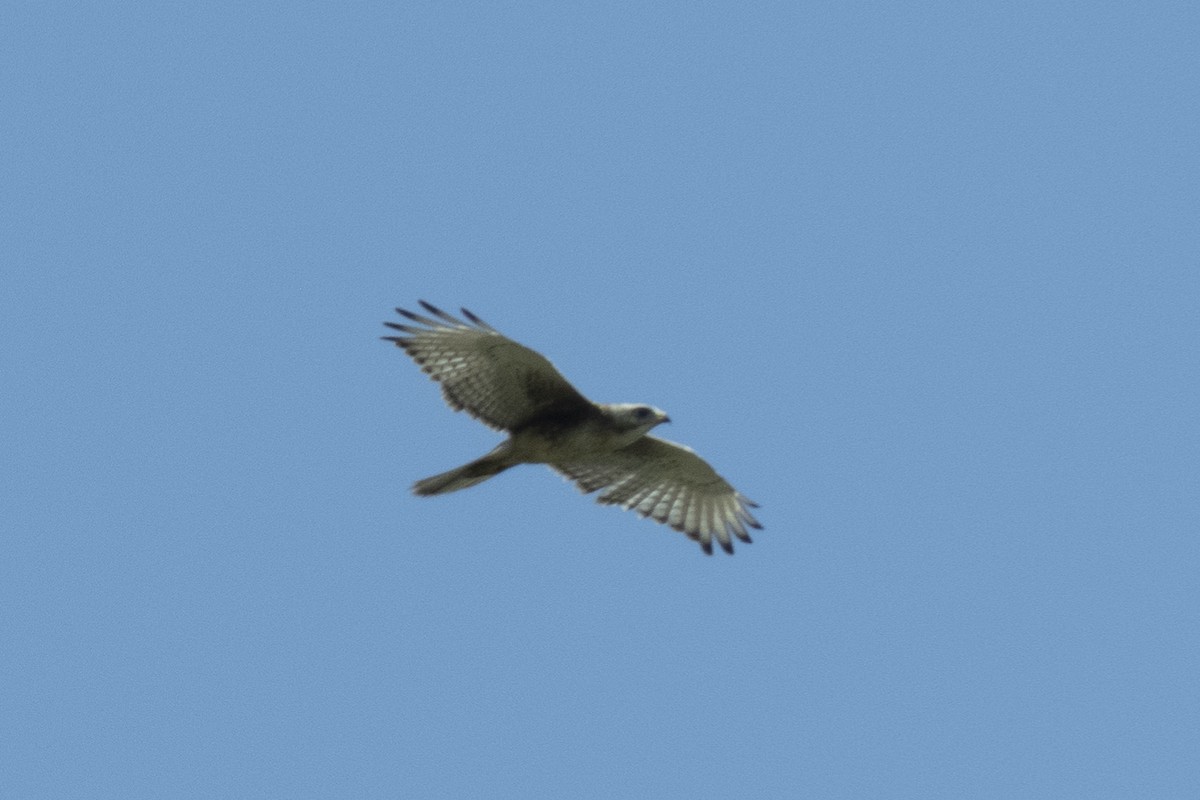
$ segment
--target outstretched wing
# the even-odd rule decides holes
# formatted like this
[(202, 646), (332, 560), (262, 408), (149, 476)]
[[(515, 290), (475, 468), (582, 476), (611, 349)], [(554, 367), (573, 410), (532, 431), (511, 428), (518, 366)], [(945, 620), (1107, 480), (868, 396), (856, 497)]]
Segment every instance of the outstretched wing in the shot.
[(705, 553), (711, 554), (714, 537), (726, 553), (733, 553), (732, 535), (749, 544), (751, 540), (746, 528), (761, 528), (748, 509), (758, 505), (739, 493), (690, 448), (650, 436), (644, 436), (625, 448), (577, 463), (553, 463), (553, 468), (574, 482), (585, 493), (602, 490), (596, 501), (603, 504), (617, 504), (668, 525), (699, 542)]
[(553, 418), (569, 420), (594, 413), (594, 406), (567, 381), (544, 356), (504, 336), (466, 309), (462, 309), (465, 322), (421, 300), (421, 305), (434, 319), (401, 309), (395, 310), (417, 325), (383, 323), (403, 335), (382, 337), (402, 348), (434, 380), (440, 383), (445, 400), (454, 410), (463, 410), (493, 428), (508, 431), (519, 429), (534, 420)]

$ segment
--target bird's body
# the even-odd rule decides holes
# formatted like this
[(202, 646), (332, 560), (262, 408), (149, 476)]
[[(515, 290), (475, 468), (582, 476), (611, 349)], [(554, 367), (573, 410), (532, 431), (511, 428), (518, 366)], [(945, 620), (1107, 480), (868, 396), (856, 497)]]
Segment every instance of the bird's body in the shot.
[(471, 486), (508, 468), (522, 463), (555, 465), (580, 460), (581, 455), (602, 457), (628, 446), (645, 434), (645, 429), (659, 423), (656, 418), (652, 424), (627, 424), (609, 407), (597, 403), (595, 412), (568, 417), (553, 417), (536, 419), (512, 432), (510, 437), (485, 456), (460, 468), (418, 482), (413, 489), (419, 495), (442, 494)]
[(750, 543), (746, 527), (761, 528), (747, 508), (756, 505), (738, 493), (689, 448), (647, 435), (649, 430), (669, 419), (663, 411), (643, 404), (593, 404), (568, 383), (544, 357), (504, 336), (463, 308), (468, 324), (421, 300), (433, 319), (397, 308), (398, 312), (419, 326), (384, 323), (404, 335), (383, 337), (405, 350), (441, 386), (447, 402), (456, 410), (464, 410), (491, 427), (509, 432), (509, 438), (486, 455), (456, 469), (416, 482), (414, 492), (419, 495), (445, 494), (472, 486), (521, 463), (545, 463), (576, 483), (583, 492), (602, 490), (598, 502), (623, 505), (682, 531), (699, 542), (706, 553), (711, 553), (713, 537), (727, 552), (733, 553), (731, 534)]

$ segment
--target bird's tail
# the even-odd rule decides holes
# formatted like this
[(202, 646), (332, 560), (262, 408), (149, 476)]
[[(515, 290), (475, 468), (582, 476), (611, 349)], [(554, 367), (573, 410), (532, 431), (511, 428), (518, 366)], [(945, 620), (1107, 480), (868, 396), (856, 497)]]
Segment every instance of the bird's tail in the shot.
[(446, 472), (417, 481), (412, 489), (417, 496), (428, 496), (449, 493), (473, 486), (513, 466), (494, 451), (467, 464)]

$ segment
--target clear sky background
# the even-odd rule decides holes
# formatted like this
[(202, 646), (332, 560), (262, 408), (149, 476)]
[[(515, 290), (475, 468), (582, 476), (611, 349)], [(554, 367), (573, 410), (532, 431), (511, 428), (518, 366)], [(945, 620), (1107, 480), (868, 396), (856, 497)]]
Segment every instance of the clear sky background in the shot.
[[(1200, 14), (1193, 3), (833, 3), (9, 4), (0, 18), (1, 324), (0, 795), (6, 798), (826, 797), (1185, 797), (1200, 786), (1200, 437), (1196, 426), (1200, 363)], [(381, 336), (394, 307), (421, 299), (473, 312), (549, 357), (590, 398), (657, 404), (674, 418), (664, 435), (692, 446), (762, 508), (756, 543), (707, 558), (681, 534), (585, 498), (544, 467), (524, 467), (456, 496), (413, 498), (409, 484), (486, 452), (499, 436), (442, 404), (436, 386)]]

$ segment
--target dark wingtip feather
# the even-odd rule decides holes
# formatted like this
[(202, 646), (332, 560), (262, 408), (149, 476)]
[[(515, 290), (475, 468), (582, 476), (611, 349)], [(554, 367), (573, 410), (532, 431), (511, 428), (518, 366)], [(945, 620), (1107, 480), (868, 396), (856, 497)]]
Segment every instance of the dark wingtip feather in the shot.
[(465, 317), (472, 323), (480, 327), (490, 330), (494, 330), (490, 325), (466, 308), (464, 307), (460, 308), (460, 310)]
[(439, 319), (446, 323), (455, 326), (461, 326), (462, 322), (443, 310), (423, 300), (419, 300), (422, 307)]

